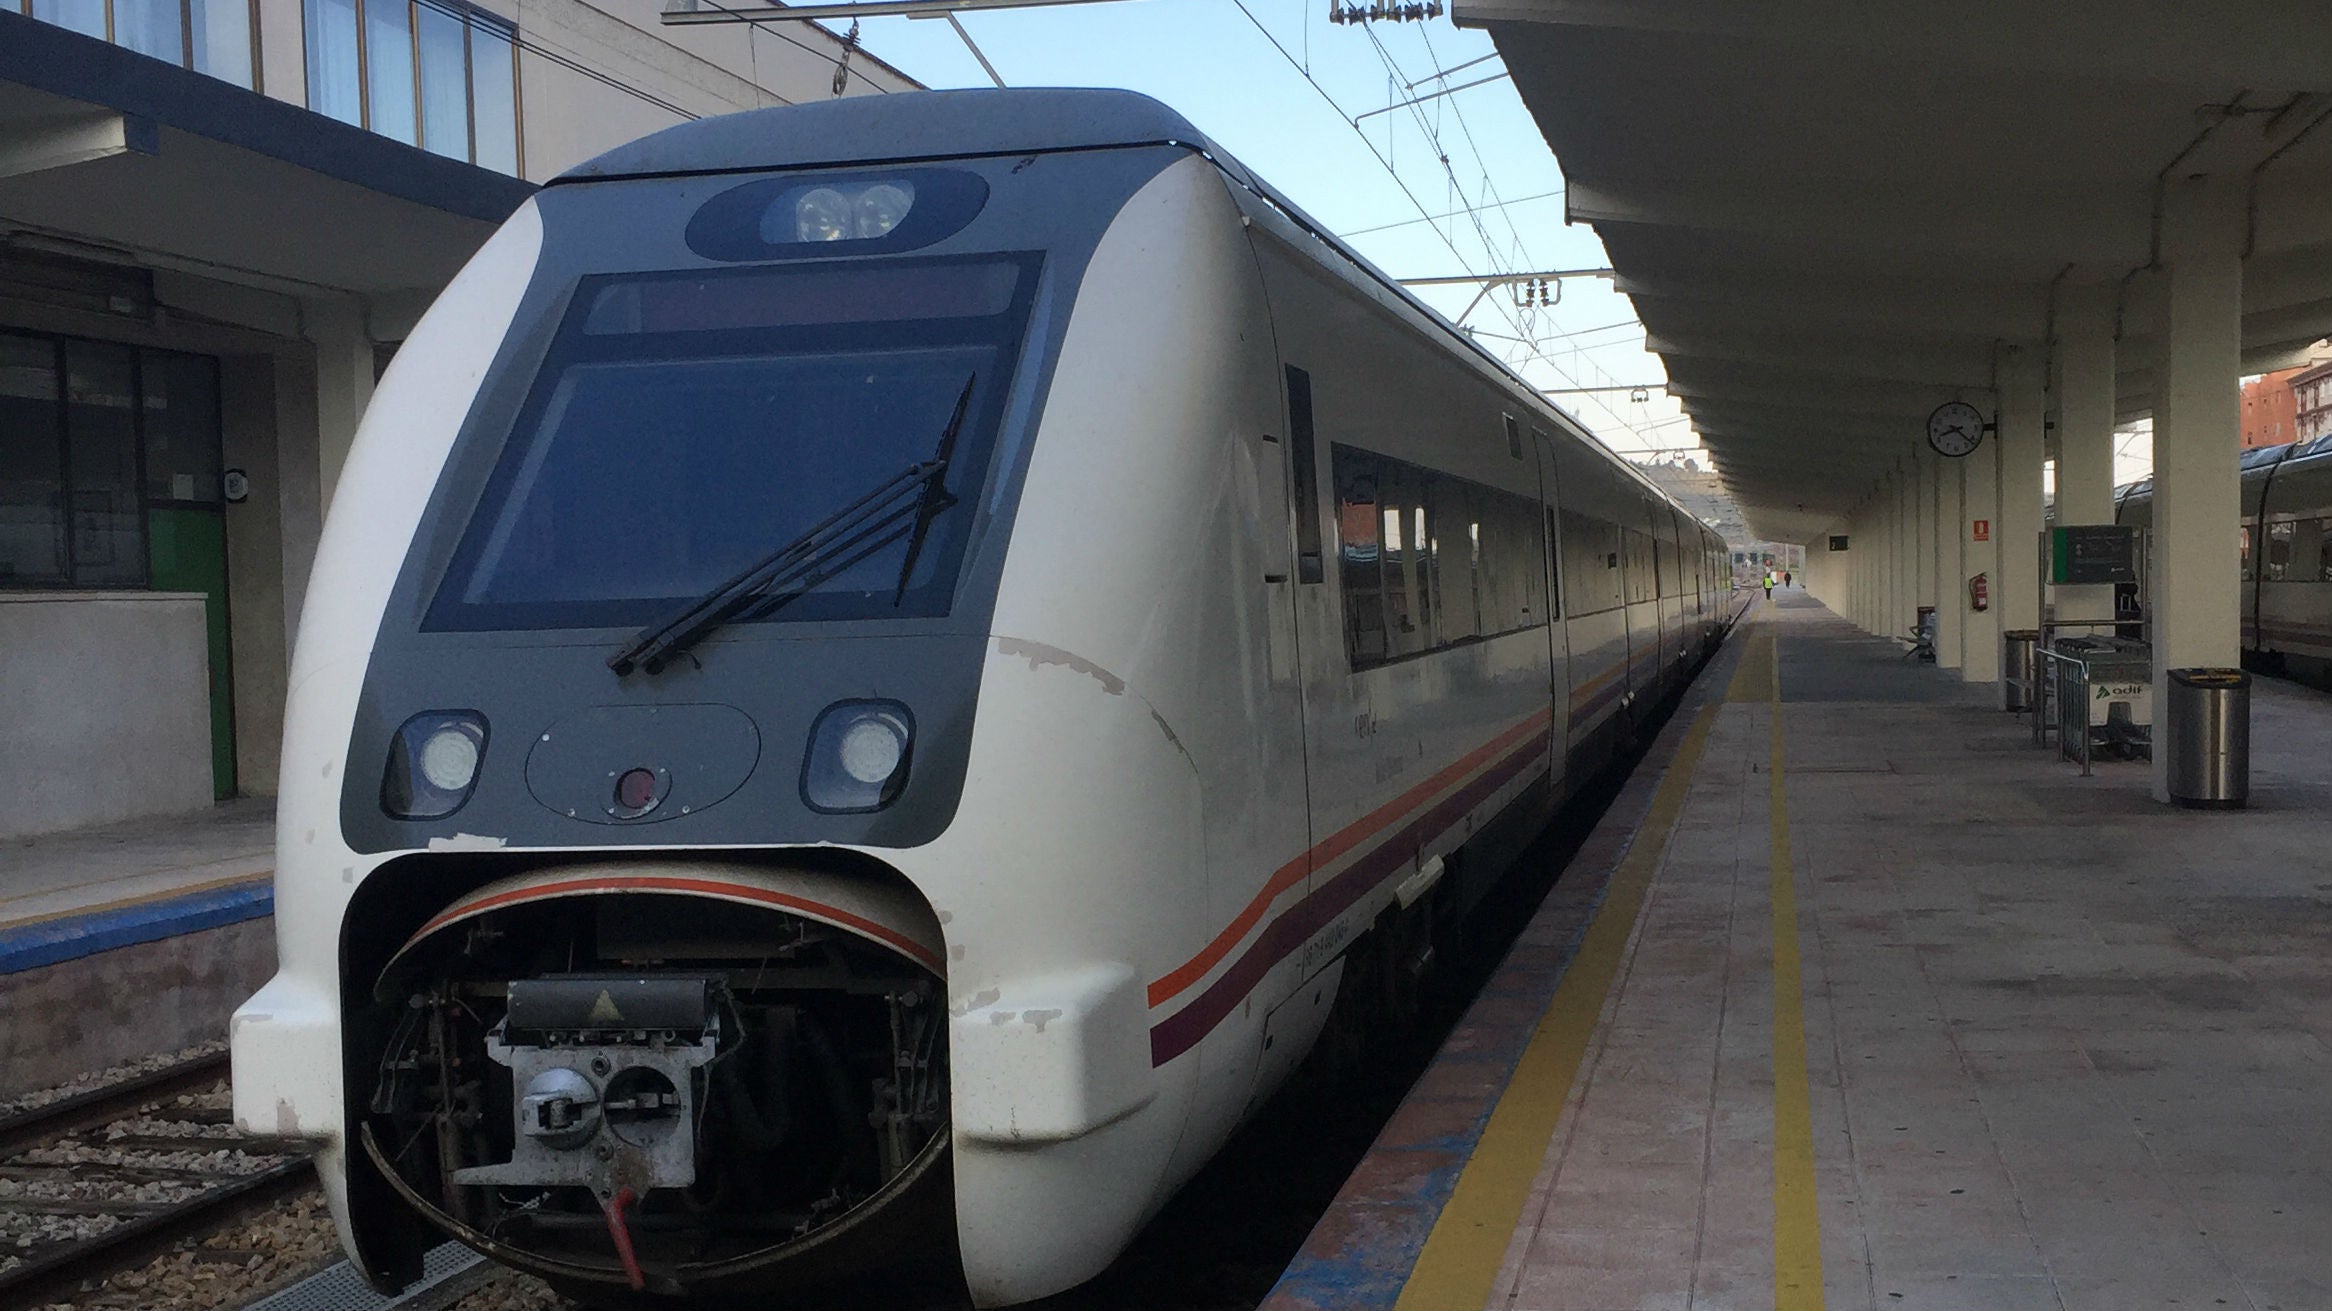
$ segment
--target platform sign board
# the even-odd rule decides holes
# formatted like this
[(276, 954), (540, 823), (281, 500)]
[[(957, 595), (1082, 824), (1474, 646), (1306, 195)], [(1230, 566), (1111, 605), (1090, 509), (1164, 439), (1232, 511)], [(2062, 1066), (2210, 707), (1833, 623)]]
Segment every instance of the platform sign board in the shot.
[(2049, 530), (2050, 583), (2081, 585), (2126, 583), (2138, 580), (2138, 534), (2136, 528), (2112, 525), (2060, 526)]
[(1828, 539), (1828, 549), (1833, 552), (1843, 552), (1849, 550), (1849, 537), (1845, 535), (1830, 535)]

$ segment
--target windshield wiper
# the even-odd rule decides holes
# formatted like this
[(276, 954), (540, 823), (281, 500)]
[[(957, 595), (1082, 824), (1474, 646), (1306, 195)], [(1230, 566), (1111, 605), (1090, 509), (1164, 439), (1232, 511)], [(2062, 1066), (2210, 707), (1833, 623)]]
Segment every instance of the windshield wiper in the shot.
[(975, 373), (966, 383), (959, 395), (949, 422), (941, 437), (933, 462), (938, 467), (925, 483), (914, 526), (898, 578), (894, 598), (894, 608), (902, 603), (912, 572), (925, 542), (930, 524), (941, 513), (957, 504), (957, 498), (947, 491), (945, 483), (955, 446), (977, 378)]
[[(747, 612), (767, 614), (911, 534), (908, 564), (910, 568), (932, 517), (955, 503), (942, 486), (936, 498), (931, 491), (944, 479), (973, 385), (968, 380), (933, 459), (920, 461), (900, 471), (669, 616), (648, 625), (605, 662), (619, 677), (641, 668), (652, 675), (705, 636)], [(912, 513), (916, 520), (911, 528), (902, 522)]]

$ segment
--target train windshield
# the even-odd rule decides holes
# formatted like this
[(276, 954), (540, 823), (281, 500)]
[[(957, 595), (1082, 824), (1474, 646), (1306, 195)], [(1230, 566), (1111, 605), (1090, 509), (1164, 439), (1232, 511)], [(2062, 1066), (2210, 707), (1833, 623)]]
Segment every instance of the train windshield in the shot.
[(436, 592), (423, 626), (436, 631), (577, 628), (641, 624), (711, 590), (909, 465), (932, 459), (969, 387), (945, 481), (947, 491), (967, 504), (935, 516), (911, 562), (904, 538), (853, 559), (786, 605), (756, 617), (771, 622), (945, 615), (971, 523), (970, 501), (983, 481), (1035, 279), (1032, 260), (980, 258), (586, 278), (580, 285)]

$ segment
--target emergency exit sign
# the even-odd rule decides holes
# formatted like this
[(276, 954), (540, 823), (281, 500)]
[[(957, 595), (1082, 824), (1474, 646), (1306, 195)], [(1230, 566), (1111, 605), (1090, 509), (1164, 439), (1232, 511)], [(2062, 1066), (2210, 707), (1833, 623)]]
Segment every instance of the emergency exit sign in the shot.
[(1977, 519), (1972, 521), (1972, 541), (1983, 542), (1989, 541), (1990, 535), (1990, 523), (1988, 519)]

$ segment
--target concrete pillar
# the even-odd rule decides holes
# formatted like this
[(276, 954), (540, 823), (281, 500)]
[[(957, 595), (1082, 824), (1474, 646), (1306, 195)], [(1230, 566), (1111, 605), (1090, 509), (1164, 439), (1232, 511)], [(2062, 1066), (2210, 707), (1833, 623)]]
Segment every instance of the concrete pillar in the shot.
[(1939, 592), (1937, 655), (1940, 668), (1959, 669), (1965, 667), (1964, 638), (1969, 622), (1966, 574), (1962, 567), (1964, 528), (1962, 524), (1962, 466), (1970, 459), (1981, 458), (1981, 449), (1975, 456), (1959, 459), (1938, 459), (1932, 483), (1934, 494), (1931, 511)]
[(1914, 447), (1911, 484), (1915, 579), (1914, 622), (1917, 607), (1937, 607), (1938, 588), (1936, 538), (1933, 516), (1934, 488), (1940, 456), (1922, 442)]
[[(2115, 416), (2116, 352), (2114, 337), (2114, 289), (2111, 285), (2065, 284), (2060, 287), (2054, 309), (2053, 369), (2052, 390), (2057, 417), (2056, 522), (2061, 525), (2109, 525), (2113, 520), (2113, 432)], [(2055, 611), (2058, 620), (2111, 617), (2113, 610), (2111, 585), (2058, 587)]]
[[(2157, 743), (2163, 738), (2160, 718), (2168, 699), (2167, 668), (2236, 665), (2239, 661), (2239, 472), (2232, 439), (2239, 429), (2242, 192), (2223, 179), (2172, 180), (2165, 194), (2161, 246), (2166, 298), (2156, 371), (2151, 595)], [(2154, 752), (2154, 792), (2166, 801), (2167, 751)]]
[(365, 304), (352, 297), (327, 297), (303, 302), (304, 334), (315, 346), (315, 440), (318, 452), (319, 500), (328, 512), (334, 488), (376, 381), (375, 346), (366, 331)]
[[(1996, 683), (2000, 676), (2000, 631), (2003, 626), (2004, 587), (2001, 569), (1999, 507), (2001, 443), (1996, 432), (1993, 439), (1957, 462), (1961, 467), (1962, 488), (1961, 513), (1955, 528), (1961, 544), (1961, 586), (1977, 574), (1985, 575), (1989, 586), (1990, 607), (1980, 612), (1968, 609), (1961, 639), (1963, 652), (1962, 679), (1971, 683)], [(1995, 413), (1996, 427), (2005, 431), (2011, 421), (2008, 378), (2004, 375)], [(2039, 428), (2037, 380), (2025, 402), (2033, 413), (2017, 420)]]
[(2039, 351), (2030, 347), (2002, 346), (1998, 368), (2000, 391), (1997, 421), (1998, 491), (1991, 532), (1996, 550), (1991, 613), (1998, 617), (1991, 643), (1992, 679), (1998, 679), (1998, 629), (2036, 629), (2040, 622), (2038, 547), (2043, 515), (2043, 491), (2045, 379)]

